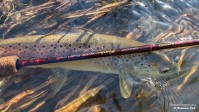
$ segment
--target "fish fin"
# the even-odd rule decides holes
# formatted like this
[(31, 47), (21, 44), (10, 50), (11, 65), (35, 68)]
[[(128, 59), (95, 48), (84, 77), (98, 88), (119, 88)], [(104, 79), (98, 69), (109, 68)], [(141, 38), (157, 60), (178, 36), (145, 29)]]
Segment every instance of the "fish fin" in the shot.
[(122, 70), (119, 75), (119, 79), (120, 91), (123, 98), (127, 98), (130, 97), (130, 96), (132, 92), (133, 83), (135, 83), (135, 79), (134, 81), (133, 79), (130, 75), (129, 73), (124, 70)]
[(87, 81), (87, 83), (80, 93), (80, 96), (84, 94), (93, 83), (97, 78), (98, 76), (96, 76), (96, 75), (92, 77), (89, 81), (88, 83)]
[(50, 80), (52, 81), (51, 86), (54, 93), (55, 95), (58, 91), (59, 93), (59, 91), (63, 86), (65, 83), (66, 82), (69, 71), (64, 69), (64, 70), (57, 69), (59, 70), (55, 69), (57, 70), (53, 70), (53, 76)]

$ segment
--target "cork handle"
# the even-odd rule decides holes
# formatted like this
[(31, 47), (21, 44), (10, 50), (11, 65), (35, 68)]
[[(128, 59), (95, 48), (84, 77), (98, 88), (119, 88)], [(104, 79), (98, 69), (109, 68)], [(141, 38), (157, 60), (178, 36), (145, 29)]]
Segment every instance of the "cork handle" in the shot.
[(17, 72), (16, 64), (17, 60), (18, 60), (20, 59), (16, 56), (9, 56), (5, 57), (0, 57), (0, 76), (10, 75)]

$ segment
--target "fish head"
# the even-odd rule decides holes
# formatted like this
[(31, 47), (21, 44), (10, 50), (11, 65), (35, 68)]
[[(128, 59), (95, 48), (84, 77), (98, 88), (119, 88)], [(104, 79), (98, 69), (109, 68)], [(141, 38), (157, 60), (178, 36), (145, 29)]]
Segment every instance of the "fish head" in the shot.
[(136, 57), (132, 57), (135, 58), (134, 64), (130, 63), (132, 65), (127, 67), (130, 67), (126, 69), (129, 71), (128, 72), (133, 76), (140, 78), (150, 78), (154, 77), (165, 76), (178, 75), (180, 70), (180, 67), (173, 61), (168, 58), (164, 53), (160, 52), (154, 52), (150, 53), (140, 54), (140, 56)]
[[(119, 72), (120, 88), (121, 94), (123, 98), (127, 98), (131, 96), (132, 90), (133, 85), (137, 84), (141, 84), (138, 82), (146, 82), (147, 80), (147, 84), (149, 84), (153, 86), (157, 84), (153, 82), (160, 82), (162, 81), (158, 79), (163, 78), (172, 77), (179, 74), (180, 68), (177, 64), (170, 60), (164, 53), (158, 52), (153, 52), (151, 53), (143, 53), (130, 55), (126, 55), (129, 57), (124, 57), (121, 62), (125, 62), (124, 63), (121, 69), (119, 69), (120, 74)], [(131, 61), (128, 60), (133, 60)]]
[[(159, 51), (152, 51), (154, 52), (149, 52), (134, 54), (124, 56), (122, 62), (125, 62), (124, 67), (132, 76), (144, 78), (156, 77), (164, 75), (165, 76), (178, 74), (180, 70), (180, 67), (173, 61), (168, 58), (163, 52)], [(123, 39), (121, 38), (119, 42), (122, 46), (120, 46), (124, 48), (129, 47), (135, 47), (144, 45), (143, 43), (136, 41)]]
[(177, 63), (176, 63), (168, 58), (163, 52), (154, 52), (147, 55), (147, 60), (145, 60), (147, 64), (148, 68), (149, 69), (144, 71), (147, 72), (148, 72), (149, 76), (152, 77), (158, 77), (165, 76), (178, 75), (180, 70), (180, 68)]

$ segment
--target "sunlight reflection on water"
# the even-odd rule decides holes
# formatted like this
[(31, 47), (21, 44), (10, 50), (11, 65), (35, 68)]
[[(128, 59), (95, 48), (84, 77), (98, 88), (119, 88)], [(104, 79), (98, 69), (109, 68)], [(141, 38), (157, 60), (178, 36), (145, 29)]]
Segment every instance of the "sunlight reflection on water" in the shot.
[[(162, 43), (169, 42), (192, 39), (197, 39), (199, 36), (199, 0), (144, 0), (140, 1), (132, 0), (123, 0), (122, 2), (112, 3), (108, 0), (74, 0), (70, 2), (66, 0), (59, 2), (61, 0), (38, 0), (20, 0), (16, 1), (6, 0), (2, 0), (0, 6), (0, 34), (1, 38), (13, 38), (20, 36), (58, 33), (63, 32), (67, 32), (70, 27), (75, 27), (93, 31), (97, 33), (115, 35), (147, 43)], [(153, 112), (158, 111), (177, 111), (181, 112), (181, 110), (176, 110), (169, 104), (199, 104), (199, 96), (198, 98), (199, 89), (197, 85), (199, 84), (198, 77), (198, 51), (197, 47), (187, 49), (167, 50), (164, 52), (172, 59), (179, 57), (177, 60), (178, 64), (181, 65), (181, 72), (179, 73), (180, 77), (164, 78), (157, 79), (157, 83), (161, 83), (163, 87), (152, 88), (146, 84), (135, 85), (133, 88), (133, 92), (131, 97), (127, 99), (122, 99), (119, 89), (118, 77), (112, 74), (108, 75), (102, 73), (84, 72), (73, 71), (64, 85), (57, 94), (53, 94), (50, 83), (52, 83), (50, 79), (53, 77), (53, 72), (47, 69), (27, 70), (21, 71), (19, 76), (14, 76), (6, 78), (1, 82), (2, 86), (1, 89), (0, 110), (13, 111), (33, 111), (46, 112), (53, 111), (71, 102), (77, 98), (86, 84), (92, 77), (97, 76), (96, 80), (90, 85), (89, 89), (96, 88), (109, 79), (115, 79), (112, 83), (108, 84), (92, 97), (89, 98), (78, 107), (71, 107), (81, 112), (93, 111), (93, 107), (95, 112), (101, 111), (111, 112), (122, 111), (127, 112), (140, 111), (149, 111)], [(188, 111), (195, 111), (189, 109)], [(59, 103), (63, 100), (62, 104)]]

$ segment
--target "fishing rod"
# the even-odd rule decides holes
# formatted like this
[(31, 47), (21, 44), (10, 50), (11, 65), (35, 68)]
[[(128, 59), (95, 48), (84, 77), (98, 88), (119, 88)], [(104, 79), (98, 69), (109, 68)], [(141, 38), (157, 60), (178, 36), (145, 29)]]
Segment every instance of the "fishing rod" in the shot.
[(199, 40), (189, 40), (185, 42), (181, 41), (179, 42), (175, 42), (164, 44), (150, 44), (141, 46), (125, 48), (115, 49), (102, 51), (86, 53), (76, 55), (72, 55), (64, 57), (55, 57), (43, 58), (39, 58), (27, 60), (20, 60), (19, 57), (15, 56), (11, 56), (3, 57), (0, 58), (0, 75), (7, 75), (15, 73), (21, 68), (23, 67), (37, 65), (47, 64), (54, 63), (62, 62), (79, 60), (96, 58), (110, 56), (121, 55), (137, 53), (148, 52), (159, 50), (175, 48), (192, 46), (197, 45), (199, 45)]

